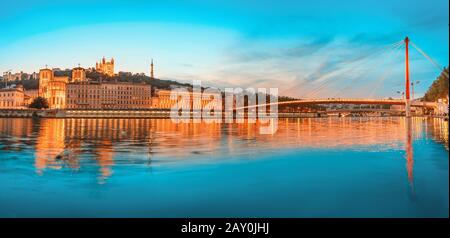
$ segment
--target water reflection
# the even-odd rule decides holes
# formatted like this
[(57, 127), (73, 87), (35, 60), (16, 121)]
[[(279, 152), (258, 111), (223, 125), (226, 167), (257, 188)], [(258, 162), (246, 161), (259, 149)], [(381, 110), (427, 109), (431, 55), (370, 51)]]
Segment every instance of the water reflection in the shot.
[[(62, 165), (55, 160), (60, 159), (61, 154), (63, 153), (66, 146), (65, 139), (65, 120), (54, 120), (52, 121), (44, 121), (41, 125), (36, 143), (35, 150), (35, 165), (37, 172), (41, 174), (43, 169), (47, 168), (60, 169)], [(79, 166), (72, 166), (72, 168), (76, 168)]]
[(218, 124), (214, 123), (188, 124), (175, 124), (166, 119), (45, 119), (34, 121), (30, 119), (6, 119), (0, 119), (0, 144), (2, 150), (21, 150), (34, 147), (34, 166), (37, 174), (43, 174), (46, 169), (58, 169), (67, 168), (76, 171), (85, 166), (89, 167), (98, 166), (99, 181), (103, 182), (114, 173), (114, 165), (149, 164), (153, 159), (157, 164), (201, 157), (210, 158), (224, 158), (235, 155), (260, 153), (288, 148), (309, 148), (314, 149), (327, 148), (361, 150), (365, 151), (404, 150), (406, 155), (406, 165), (409, 182), (413, 190), (413, 140), (430, 136), (448, 147), (448, 122), (438, 119), (414, 118), (336, 118), (280, 119), (278, 132), (273, 135), (259, 135), (259, 124)]
[(406, 140), (405, 144), (406, 160), (406, 167), (407, 169), (408, 179), (411, 189), (412, 195), (414, 198), (414, 194), (413, 167), (414, 163), (413, 154), (413, 147), (412, 140), (413, 142), (412, 127), (412, 118), (405, 118), (406, 122)]

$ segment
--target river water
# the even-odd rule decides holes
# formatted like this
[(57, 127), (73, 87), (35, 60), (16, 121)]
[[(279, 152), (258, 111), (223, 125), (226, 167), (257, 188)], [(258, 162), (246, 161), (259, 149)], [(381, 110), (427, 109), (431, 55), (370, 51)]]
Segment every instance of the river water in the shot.
[(272, 135), (259, 134), (259, 124), (240, 124), (174, 123), (169, 119), (34, 119), (0, 118), (0, 217), (449, 217), (449, 186), (448, 123), (440, 119), (389, 117), (368, 118), (331, 118), (279, 119), (277, 132)]

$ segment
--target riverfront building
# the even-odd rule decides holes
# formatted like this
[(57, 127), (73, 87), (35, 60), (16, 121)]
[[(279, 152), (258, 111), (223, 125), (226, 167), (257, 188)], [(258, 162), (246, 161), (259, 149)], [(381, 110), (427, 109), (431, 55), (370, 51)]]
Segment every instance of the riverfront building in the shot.
[[(147, 84), (124, 83), (112, 82), (94, 82), (87, 79), (85, 69), (80, 67), (72, 69), (72, 77), (69, 81), (69, 76), (55, 76), (53, 70), (49, 69), (41, 69), (40, 71), (38, 95), (47, 99), (50, 109), (63, 109), (65, 108), (72, 109), (145, 109), (151, 108), (151, 86)], [(113, 72), (113, 68), (109, 68), (110, 62), (96, 66), (109, 73)], [(112, 64), (115, 62), (112, 59)]]
[(43, 97), (47, 99), (49, 104), (49, 107), (53, 109), (59, 109), (65, 107), (66, 93), (66, 86), (70, 79), (66, 76), (54, 76), (53, 70), (45, 68), (40, 70), (39, 82), (39, 96)]
[(177, 98), (171, 98), (172, 90), (155, 90), (155, 96), (152, 100), (152, 107), (155, 108), (166, 109), (170, 109), (179, 99), (179, 106), (183, 105), (183, 107), (189, 107), (194, 110), (199, 110), (206, 107), (208, 104), (210, 107), (214, 107), (217, 99), (221, 96), (220, 94), (189, 92), (177, 92)]
[(19, 109), (24, 108), (25, 104), (24, 103), (24, 92), (23, 88), (21, 86), (14, 88), (10, 88), (0, 89), (0, 109)]
[[(63, 76), (56, 76), (54, 69), (47, 68), (39, 70), (39, 84), (38, 89), (24, 91), (22, 87), (18, 88), (10, 88), (2, 90), (0, 105), (1, 108), (12, 108), (26, 107), (36, 98), (39, 96), (47, 99), (50, 109), (75, 109), (91, 110), (130, 110), (135, 109), (139, 110), (150, 109), (170, 109), (175, 103), (189, 109), (198, 110), (205, 108), (206, 106), (215, 107), (217, 103), (221, 102), (220, 94), (204, 93), (199, 93), (190, 91), (178, 92), (175, 98), (171, 98), (172, 90), (155, 90), (154, 96), (152, 90), (151, 85), (144, 83), (137, 83), (110, 81), (102, 81), (102, 79), (95, 81), (87, 78), (85, 69), (78, 66), (67, 73)], [(95, 70), (108, 75), (114, 76), (114, 58), (107, 62), (104, 57), (99, 64), (97, 62)], [(151, 62), (151, 77), (154, 78), (153, 65), (153, 59)]]
[(151, 108), (151, 86), (147, 84), (140, 84), (116, 82), (85, 82), (83, 83), (69, 83), (67, 87), (67, 103), (66, 108), (69, 109), (142, 109), (147, 109)]

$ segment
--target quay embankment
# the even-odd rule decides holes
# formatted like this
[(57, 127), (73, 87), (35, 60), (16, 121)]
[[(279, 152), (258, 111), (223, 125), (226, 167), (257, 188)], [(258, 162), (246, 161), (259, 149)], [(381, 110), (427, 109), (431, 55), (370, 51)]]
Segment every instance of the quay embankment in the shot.
[(78, 110), (56, 109), (47, 109), (43, 110), (35, 109), (0, 109), (0, 117), (21, 118), (29, 118), (33, 117), (40, 118), (170, 118), (170, 111), (164, 110)]
[[(47, 109), (43, 110), (35, 109), (0, 109), (0, 117), (23, 118), (29, 118), (33, 117), (42, 118), (170, 118), (170, 110), (159, 110), (155, 109), (151, 110), (80, 110), (58, 109)], [(326, 113), (305, 112), (299, 113), (283, 113), (282, 112), (278, 113), (278, 118), (303, 118), (326, 117)], [(191, 112), (188, 117), (195, 115)]]
[[(0, 109), (0, 117), (5, 118), (33, 118), (31, 117), (40, 118), (163, 118), (170, 118), (170, 110), (159, 109), (143, 110), (81, 110), (59, 109), (46, 109), (42, 110), (38, 109)], [(404, 116), (404, 113), (399, 112), (369, 113), (362, 114), (360, 113), (355, 113), (323, 112), (278, 112), (277, 118), (307, 118), (330, 117), (371, 117), (394, 116)], [(427, 117), (446, 118), (441, 116), (428, 115)], [(191, 113), (185, 116), (192, 117), (196, 114), (191, 112)], [(425, 116), (423, 115), (415, 115), (418, 116)]]

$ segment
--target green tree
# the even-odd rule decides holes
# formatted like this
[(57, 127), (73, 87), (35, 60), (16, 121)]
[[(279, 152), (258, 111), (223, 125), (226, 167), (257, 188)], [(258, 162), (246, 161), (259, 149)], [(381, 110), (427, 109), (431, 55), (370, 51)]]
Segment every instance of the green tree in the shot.
[(428, 90), (423, 98), (424, 101), (429, 101), (431, 102), (436, 101), (441, 98), (446, 98), (449, 94), (449, 80), (448, 76), (449, 70), (448, 68), (444, 68), (444, 69), (439, 76), (432, 84)]
[(31, 108), (41, 109), (44, 108), (49, 108), (49, 105), (47, 99), (46, 99), (42, 97), (38, 97), (33, 100), (33, 102), (28, 106)]

